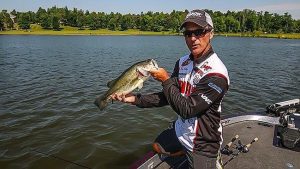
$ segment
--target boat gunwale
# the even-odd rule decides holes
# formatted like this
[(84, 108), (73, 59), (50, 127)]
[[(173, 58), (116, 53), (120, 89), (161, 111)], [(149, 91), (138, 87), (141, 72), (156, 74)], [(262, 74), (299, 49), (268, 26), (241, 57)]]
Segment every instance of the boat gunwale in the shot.
[(226, 117), (222, 118), (221, 123), (223, 127), (237, 123), (249, 121), (255, 121), (272, 124), (274, 125), (279, 124), (279, 117), (274, 117), (267, 115), (269, 114), (264, 114), (255, 112), (253, 113), (248, 113), (241, 115), (234, 115), (224, 116)]

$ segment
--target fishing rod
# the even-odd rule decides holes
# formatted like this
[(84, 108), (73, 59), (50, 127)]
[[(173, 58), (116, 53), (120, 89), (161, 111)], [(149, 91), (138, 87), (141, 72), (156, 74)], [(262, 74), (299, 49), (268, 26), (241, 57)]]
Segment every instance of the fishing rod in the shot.
[(231, 139), (231, 141), (222, 148), (221, 151), (222, 154), (229, 155), (233, 153), (233, 151), (229, 149), (234, 141), (239, 138), (239, 135), (237, 135)]
[(33, 149), (31, 151), (45, 155), (49, 157), (50, 157), (61, 160), (66, 162), (71, 163), (75, 165), (79, 166), (83, 168), (92, 169), (90, 167), (77, 163), (63, 158), (53, 155), (44, 153), (40, 151)]
[[(236, 135), (236, 136), (232, 138), (230, 142), (224, 146), (221, 150), (221, 153), (224, 154), (229, 155), (233, 153), (233, 151), (229, 149), (233, 143), (234, 142), (239, 138), (239, 135)], [(185, 159), (181, 161), (175, 163), (174, 165), (170, 166), (170, 169), (176, 166), (176, 168), (178, 168), (182, 167), (187, 160), (188, 159)], [(158, 167), (169, 158), (172, 158), (170, 157), (166, 157), (164, 158), (163, 159), (163, 160), (155, 166), (154, 165), (153, 169), (159, 168)]]
[(238, 151), (237, 153), (233, 154), (233, 156), (223, 164), (223, 167), (226, 165), (236, 157), (242, 152), (245, 153), (249, 152), (249, 149), (252, 144), (257, 141), (258, 141), (258, 138), (254, 138), (249, 144), (245, 145), (243, 145), (239, 139), (238, 144), (236, 147), (236, 148)]

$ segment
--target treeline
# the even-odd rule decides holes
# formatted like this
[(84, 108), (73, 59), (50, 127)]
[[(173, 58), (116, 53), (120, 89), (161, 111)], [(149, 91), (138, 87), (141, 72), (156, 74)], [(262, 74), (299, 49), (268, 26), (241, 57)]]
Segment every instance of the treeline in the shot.
[[(25, 12), (18, 12), (14, 10), (9, 13), (7, 10), (3, 10), (0, 14), (0, 30), (23, 29), (30, 29), (30, 24), (39, 24), (44, 29), (60, 30), (62, 26), (67, 26), (76, 27), (79, 29), (88, 29), (95, 30), (100, 29), (119, 30), (124, 31), (130, 29), (138, 29), (142, 31), (153, 31), (157, 32), (166, 31), (179, 32), (180, 25), (184, 19), (188, 12), (188, 10), (182, 11), (177, 11), (173, 10), (171, 13), (155, 12), (150, 11), (146, 13), (136, 14), (127, 14), (113, 13), (107, 14), (103, 12), (92, 12), (75, 9), (70, 10), (66, 7), (62, 8), (58, 8), (55, 6), (51, 8), (45, 9), (40, 7), (36, 13), (31, 11)], [(255, 31), (270, 33), (300, 33), (300, 20), (294, 20), (289, 13), (284, 13), (282, 16), (276, 13), (264, 12), (257, 12), (253, 10), (245, 9), (245, 10), (236, 12), (228, 11), (225, 13), (218, 11), (206, 10), (211, 16), (213, 20), (215, 28), (215, 32), (225, 33), (250, 32), (257, 32)]]

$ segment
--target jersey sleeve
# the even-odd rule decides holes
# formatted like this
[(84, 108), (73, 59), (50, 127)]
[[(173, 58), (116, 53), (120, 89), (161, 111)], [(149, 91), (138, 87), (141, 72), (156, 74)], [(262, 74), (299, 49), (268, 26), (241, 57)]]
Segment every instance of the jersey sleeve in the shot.
[(218, 101), (223, 98), (223, 97), (226, 92), (228, 87), (226, 79), (219, 77), (212, 76), (207, 78), (203, 78), (197, 83), (195, 88), (190, 96), (186, 97), (181, 95), (178, 85), (178, 78), (171, 78), (163, 83), (163, 91), (166, 98), (168, 102), (176, 113), (184, 119), (186, 119), (198, 116), (206, 112), (214, 102)]

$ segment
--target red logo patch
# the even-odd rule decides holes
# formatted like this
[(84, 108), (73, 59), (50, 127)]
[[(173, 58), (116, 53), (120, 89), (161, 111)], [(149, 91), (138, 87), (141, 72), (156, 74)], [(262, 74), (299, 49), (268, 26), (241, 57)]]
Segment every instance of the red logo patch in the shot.
[(205, 72), (211, 69), (213, 68), (207, 64), (209, 63), (207, 62), (205, 62), (201, 67)]

